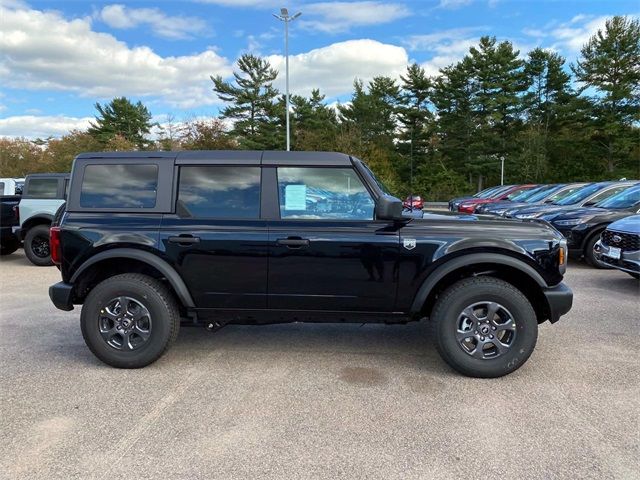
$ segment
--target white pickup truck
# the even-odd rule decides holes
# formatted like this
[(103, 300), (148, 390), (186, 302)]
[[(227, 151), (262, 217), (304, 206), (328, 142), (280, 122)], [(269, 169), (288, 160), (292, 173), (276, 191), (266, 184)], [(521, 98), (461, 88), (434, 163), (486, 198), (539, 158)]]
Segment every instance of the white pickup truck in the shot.
[(69, 173), (43, 173), (27, 175), (22, 196), (18, 208), (20, 226), (14, 228), (14, 232), (24, 243), (23, 247), (27, 257), (34, 265), (41, 266), (52, 265), (49, 246), (49, 228), (56, 212), (60, 206), (64, 203), (68, 189)]

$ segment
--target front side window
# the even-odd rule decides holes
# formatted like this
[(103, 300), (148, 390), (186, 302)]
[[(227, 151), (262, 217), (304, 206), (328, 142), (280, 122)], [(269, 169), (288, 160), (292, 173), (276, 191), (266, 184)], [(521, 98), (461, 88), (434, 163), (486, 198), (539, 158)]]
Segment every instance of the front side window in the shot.
[(279, 167), (278, 172), (278, 181), (280, 213), (282, 219), (333, 219), (356, 220), (372, 220), (374, 215), (374, 203), (369, 193), (362, 182), (353, 169), (349, 168), (292, 167)]
[(56, 198), (58, 193), (58, 180), (55, 178), (33, 178), (29, 180), (27, 195), (40, 198)]
[(590, 199), (588, 203), (590, 205), (595, 205), (596, 203), (604, 201), (604, 200), (614, 196), (626, 189), (629, 186), (618, 186), (620, 187), (613, 188), (602, 192)]
[(188, 166), (181, 168), (180, 173), (178, 200), (178, 212), (184, 215), (197, 218), (216, 218), (257, 219), (260, 215), (260, 167), (226, 166)]
[(85, 167), (80, 196), (80, 206), (86, 208), (120, 208), (131, 209), (155, 207), (156, 203), (158, 180), (158, 166), (154, 164), (104, 164), (102, 165), (89, 165)]
[(636, 187), (628, 188), (600, 202), (596, 206), (601, 208), (620, 209), (630, 208), (639, 204), (640, 202), (640, 186)]

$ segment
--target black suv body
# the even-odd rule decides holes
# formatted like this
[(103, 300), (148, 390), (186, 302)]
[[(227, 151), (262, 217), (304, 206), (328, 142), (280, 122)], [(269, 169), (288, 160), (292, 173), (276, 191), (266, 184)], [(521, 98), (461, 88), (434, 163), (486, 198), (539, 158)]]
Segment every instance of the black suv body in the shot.
[(97, 356), (114, 367), (141, 367), (157, 359), (174, 339), (180, 324), (203, 324), (213, 330), (229, 323), (268, 323), (297, 321), (402, 323), (427, 317), (436, 322), (438, 350), (449, 364), (464, 374), (491, 378), (517, 369), (532, 354), (539, 322), (556, 321), (571, 308), (572, 292), (562, 282), (566, 261), (566, 245), (562, 235), (546, 224), (454, 214), (429, 214), (421, 219), (402, 217), (402, 202), (389, 194), (362, 161), (344, 154), (316, 152), (191, 151), (83, 154), (75, 158), (67, 206), (58, 212), (51, 232), (52, 256), (61, 269), (62, 281), (49, 289), (52, 302), (63, 311), (82, 303), (81, 324), (86, 343)]

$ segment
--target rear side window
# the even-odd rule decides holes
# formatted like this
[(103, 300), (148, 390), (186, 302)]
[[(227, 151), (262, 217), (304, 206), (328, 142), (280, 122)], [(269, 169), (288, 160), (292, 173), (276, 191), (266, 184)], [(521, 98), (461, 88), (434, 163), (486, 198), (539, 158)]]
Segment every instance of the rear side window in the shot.
[(41, 198), (56, 198), (58, 194), (58, 180), (55, 178), (31, 178), (28, 183), (27, 191), (26, 193), (30, 196)]
[(158, 181), (158, 167), (154, 164), (105, 164), (103, 165), (89, 165), (85, 167), (80, 196), (80, 206), (87, 208), (153, 208), (156, 204)]
[(180, 168), (180, 173), (178, 197), (178, 213), (196, 218), (233, 219), (257, 219), (260, 215), (260, 167), (226, 166), (186, 166)]
[(371, 196), (353, 169), (349, 168), (313, 168), (281, 167), (278, 170), (278, 180), (280, 211), (281, 218), (304, 219), (372, 220), (374, 212), (374, 203)]

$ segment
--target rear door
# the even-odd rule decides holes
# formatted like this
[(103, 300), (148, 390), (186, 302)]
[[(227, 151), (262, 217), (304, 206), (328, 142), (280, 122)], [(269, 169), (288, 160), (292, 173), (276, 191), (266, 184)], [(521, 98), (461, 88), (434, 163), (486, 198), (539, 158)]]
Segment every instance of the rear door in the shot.
[(237, 309), (266, 308), (267, 268), (267, 222), (260, 219), (260, 193), (261, 169), (258, 160), (254, 165), (194, 164), (184, 164), (177, 166), (176, 206), (175, 213), (164, 215), (160, 235), (160, 244), (184, 280), (198, 308)]
[(277, 189), (278, 218), (269, 223), (269, 287), (268, 304), (270, 309), (385, 312), (393, 310), (395, 301), (399, 236), (397, 230), (390, 229), (389, 222), (374, 220), (374, 198), (353, 167), (278, 166), (270, 175), (274, 180), (270, 188)]

